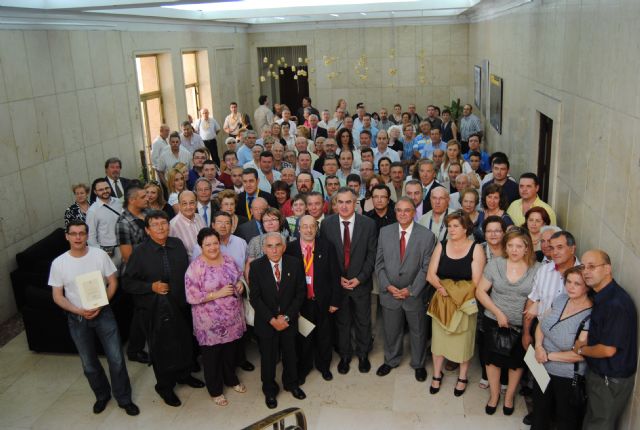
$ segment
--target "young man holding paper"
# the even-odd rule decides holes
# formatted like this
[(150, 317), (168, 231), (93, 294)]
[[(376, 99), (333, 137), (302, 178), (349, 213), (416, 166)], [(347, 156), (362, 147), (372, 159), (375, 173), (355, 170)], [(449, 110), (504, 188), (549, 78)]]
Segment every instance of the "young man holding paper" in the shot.
[[(79, 352), (84, 372), (96, 397), (92, 412), (98, 414), (104, 411), (112, 393), (119, 405), (129, 415), (139, 415), (139, 408), (132, 402), (130, 381), (127, 371), (116, 320), (108, 302), (117, 290), (117, 270), (107, 253), (99, 248), (87, 246), (88, 226), (81, 220), (72, 220), (66, 228), (66, 239), (70, 245), (70, 250), (56, 258), (52, 264), (48, 283), (52, 288), (54, 302), (67, 313), (70, 334)], [(108, 362), (112, 387), (109, 383), (95, 348), (95, 336), (101, 341)], [(105, 279), (107, 284), (106, 290), (104, 283)]]

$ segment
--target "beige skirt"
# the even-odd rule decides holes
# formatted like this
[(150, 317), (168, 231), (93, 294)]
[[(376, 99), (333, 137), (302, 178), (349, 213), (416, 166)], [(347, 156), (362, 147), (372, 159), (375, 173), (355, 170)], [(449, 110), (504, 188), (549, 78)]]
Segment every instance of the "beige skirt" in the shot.
[(432, 320), (432, 335), (431, 350), (433, 354), (443, 356), (450, 361), (458, 363), (466, 362), (472, 358), (474, 354), (475, 340), (477, 321), (476, 314), (468, 318), (468, 329), (463, 332), (454, 334), (445, 331), (438, 322)]

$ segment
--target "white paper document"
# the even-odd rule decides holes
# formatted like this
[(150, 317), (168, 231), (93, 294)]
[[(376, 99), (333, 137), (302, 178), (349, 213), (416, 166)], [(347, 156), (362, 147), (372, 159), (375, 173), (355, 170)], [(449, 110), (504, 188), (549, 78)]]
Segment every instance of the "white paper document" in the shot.
[(79, 290), (79, 293), (83, 308), (87, 310), (95, 309), (109, 304), (103, 277), (102, 273), (99, 271), (95, 271), (77, 276), (75, 280)]
[(306, 337), (315, 329), (315, 325), (307, 319), (300, 315), (298, 319), (298, 329), (299, 333), (305, 337)]
[(535, 357), (535, 351), (533, 347), (529, 344), (524, 360), (538, 384), (542, 392), (544, 393), (550, 381), (550, 377), (543, 364), (538, 362)]

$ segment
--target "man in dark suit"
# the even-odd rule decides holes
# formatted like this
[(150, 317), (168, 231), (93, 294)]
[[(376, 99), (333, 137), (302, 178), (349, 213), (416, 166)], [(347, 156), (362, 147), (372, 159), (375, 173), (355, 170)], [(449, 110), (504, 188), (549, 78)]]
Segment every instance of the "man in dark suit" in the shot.
[(418, 170), (418, 177), (423, 189), (423, 196), (422, 213), (418, 213), (419, 216), (429, 212), (432, 208), (430, 200), (431, 191), (437, 187), (443, 187), (440, 183), (436, 181), (437, 172), (433, 161), (429, 159), (421, 159), (416, 167)]
[(322, 137), (327, 138), (328, 134), (326, 129), (318, 126), (319, 119), (317, 115), (313, 114), (309, 116), (310, 130), (310, 139), (315, 142), (318, 137)]
[(315, 114), (318, 118), (320, 114), (316, 108), (312, 106), (312, 101), (310, 97), (306, 96), (302, 98), (302, 106), (296, 111), (298, 125), (303, 125), (305, 121), (304, 114), (304, 109), (307, 108), (309, 109), (309, 114)]
[(257, 170), (253, 168), (246, 168), (242, 174), (242, 178), (244, 191), (238, 195), (238, 202), (236, 206), (236, 214), (252, 219), (251, 211), (250, 209), (255, 198), (260, 197), (264, 199), (270, 207), (279, 208), (275, 197), (271, 194), (263, 191), (258, 188), (259, 179)]
[(251, 219), (248, 221), (238, 226), (236, 230), (235, 235), (243, 239), (248, 243), (253, 238), (262, 234), (263, 233), (262, 224), (262, 216), (269, 206), (264, 198), (258, 197), (253, 200), (250, 211), (251, 215)]
[(400, 364), (402, 357), (403, 334), (405, 322), (409, 325), (411, 352), (411, 367), (415, 370), (415, 379), (421, 382), (426, 380), (426, 371), (425, 367), (427, 334), (426, 311), (426, 275), (431, 257), (436, 244), (435, 234), (414, 221), (415, 205), (409, 197), (401, 197), (396, 204), (395, 213), (398, 222), (384, 227), (380, 231), (376, 260), (376, 273), (380, 287), (380, 301), (382, 306), (384, 322), (384, 362), (377, 371), (377, 376), (384, 376)]
[(267, 407), (273, 409), (277, 407), (276, 396), (280, 388), (275, 380), (276, 365), (281, 352), (283, 367), (282, 381), (285, 390), (290, 391), (294, 397), (301, 400), (307, 397), (299, 386), (295, 342), (298, 329), (298, 317), (306, 292), (305, 274), (299, 260), (290, 256), (283, 256), (286, 244), (284, 238), (278, 233), (266, 233), (263, 246), (264, 256), (251, 262), (249, 271), (250, 301), (255, 311), (254, 329), (257, 336), (261, 355), (261, 373), (262, 387)]
[(332, 380), (333, 376), (329, 370), (332, 356), (332, 335), (330, 315), (337, 311), (342, 299), (342, 290), (340, 286), (340, 278), (337, 259), (332, 245), (321, 238), (317, 237), (318, 224), (313, 216), (307, 215), (300, 218), (299, 224), (300, 238), (288, 244), (285, 253), (302, 260), (306, 278), (306, 298), (301, 309), (301, 315), (313, 323), (317, 327), (306, 337), (299, 335), (297, 340), (298, 362), (298, 377), (301, 385), (314, 366), (321, 372), (323, 378), (328, 381)]
[[(131, 182), (130, 179), (120, 177), (120, 175), (122, 164), (120, 158), (113, 157), (106, 160), (105, 165), (105, 179), (111, 188), (111, 195), (117, 198), (122, 202), (124, 202), (124, 197)], [(97, 199), (95, 194), (92, 190), (90, 197), (90, 202), (93, 203)]]
[(355, 213), (357, 196), (350, 188), (342, 187), (337, 192), (337, 201), (338, 213), (327, 217), (322, 223), (320, 236), (332, 244), (337, 254), (339, 270), (341, 275), (340, 284), (343, 289), (344, 297), (337, 313), (338, 346), (341, 357), (337, 370), (342, 374), (348, 373), (353, 351), (351, 339), (351, 327), (355, 327), (356, 354), (359, 360), (359, 370), (363, 373), (369, 372), (371, 366), (368, 357), (371, 347), (372, 340), (370, 295), (372, 290), (372, 282), (377, 242), (377, 229), (374, 221), (369, 218)]

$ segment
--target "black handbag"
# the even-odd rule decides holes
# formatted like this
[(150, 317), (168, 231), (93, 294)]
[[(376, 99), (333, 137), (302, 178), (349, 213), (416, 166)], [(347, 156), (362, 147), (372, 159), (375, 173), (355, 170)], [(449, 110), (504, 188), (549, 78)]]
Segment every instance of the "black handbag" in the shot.
[[(571, 385), (571, 389), (568, 401), (570, 405), (579, 408), (583, 407), (586, 403), (587, 399), (585, 376), (578, 374), (579, 363), (577, 361), (574, 365), (574, 372)], [(574, 341), (575, 342), (578, 338), (584, 327), (585, 323), (589, 320), (590, 316), (587, 316), (579, 325)]]
[(514, 327), (501, 327), (497, 326), (492, 328), (490, 333), (491, 341), (489, 349), (492, 352), (505, 356), (510, 356), (514, 347), (520, 340), (521, 331)]

